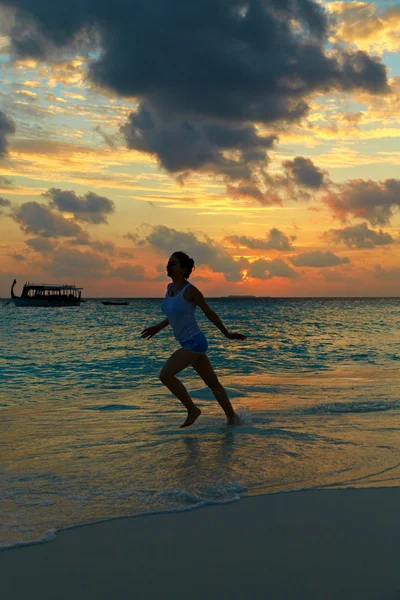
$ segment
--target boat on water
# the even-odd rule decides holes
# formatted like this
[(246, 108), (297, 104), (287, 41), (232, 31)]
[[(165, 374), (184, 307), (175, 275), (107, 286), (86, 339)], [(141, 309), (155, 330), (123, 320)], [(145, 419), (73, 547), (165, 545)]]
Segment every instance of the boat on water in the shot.
[(125, 306), (129, 305), (129, 302), (125, 301), (121, 302), (109, 301), (102, 301), (102, 304), (108, 306)]
[(16, 306), (50, 307), (73, 306), (79, 306), (81, 302), (81, 290), (84, 288), (78, 288), (74, 285), (62, 284), (36, 284), (28, 282), (25, 283), (20, 297), (14, 295), (14, 286), (18, 282), (14, 279), (11, 289), (11, 300)]

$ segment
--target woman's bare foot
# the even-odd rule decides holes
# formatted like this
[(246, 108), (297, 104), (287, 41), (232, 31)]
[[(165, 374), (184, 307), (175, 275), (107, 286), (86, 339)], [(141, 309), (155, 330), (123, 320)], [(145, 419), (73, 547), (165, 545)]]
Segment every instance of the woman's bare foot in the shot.
[(228, 418), (227, 421), (227, 425), (230, 426), (237, 426), (242, 424), (242, 422), (239, 416), (235, 413), (233, 416)]
[(201, 411), (196, 405), (193, 410), (188, 411), (188, 415), (186, 420), (180, 427), (182, 428), (187, 427), (192, 425), (200, 415)]

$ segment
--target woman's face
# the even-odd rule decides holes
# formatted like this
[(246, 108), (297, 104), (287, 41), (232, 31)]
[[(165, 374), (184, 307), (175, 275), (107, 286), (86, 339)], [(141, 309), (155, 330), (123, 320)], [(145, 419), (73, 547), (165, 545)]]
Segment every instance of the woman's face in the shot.
[(176, 256), (172, 255), (169, 260), (166, 269), (167, 267), (167, 272), (168, 276), (173, 277), (177, 277), (181, 275), (183, 276), (185, 269), (181, 267), (180, 261), (179, 260)]

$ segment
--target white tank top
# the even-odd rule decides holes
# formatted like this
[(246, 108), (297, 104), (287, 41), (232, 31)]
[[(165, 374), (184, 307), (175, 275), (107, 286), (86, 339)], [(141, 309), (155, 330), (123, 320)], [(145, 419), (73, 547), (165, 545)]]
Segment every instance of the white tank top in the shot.
[(180, 342), (185, 342), (201, 331), (196, 321), (195, 316), (196, 305), (195, 302), (186, 301), (183, 297), (184, 290), (190, 285), (189, 281), (175, 296), (169, 296), (169, 289), (171, 284), (168, 285), (166, 294), (161, 307), (162, 311), (167, 317), (172, 327), (175, 338)]

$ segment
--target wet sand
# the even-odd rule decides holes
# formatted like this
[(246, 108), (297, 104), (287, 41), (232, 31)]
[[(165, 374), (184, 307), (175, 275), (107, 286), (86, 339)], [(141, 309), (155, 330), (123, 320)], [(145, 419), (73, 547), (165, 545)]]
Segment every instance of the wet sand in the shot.
[(371, 488), (367, 489), (337, 489), (284, 493), (248, 498), (229, 505), (207, 507), (193, 511), (120, 519), (59, 531), (55, 542), (0, 551), (0, 570), (2, 597), (6, 599), (75, 600), (130, 599), (173, 600), (227, 599), (310, 600), (400, 600), (399, 540), (400, 536), (400, 488)]

